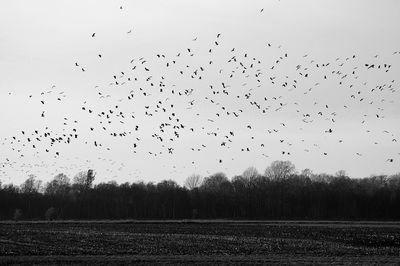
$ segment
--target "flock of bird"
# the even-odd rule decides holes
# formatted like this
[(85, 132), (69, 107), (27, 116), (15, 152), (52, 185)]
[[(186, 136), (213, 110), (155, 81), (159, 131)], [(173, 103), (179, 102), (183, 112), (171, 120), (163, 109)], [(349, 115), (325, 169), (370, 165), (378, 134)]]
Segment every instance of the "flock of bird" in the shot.
[[(111, 153), (116, 143), (122, 143), (123, 149), (139, 158), (172, 157), (177, 153), (183, 154), (188, 158), (198, 158), (194, 154), (213, 158), (217, 164), (223, 165), (225, 161), (236, 159), (230, 155), (232, 151), (275, 159), (270, 153), (270, 146), (280, 147), (280, 156), (288, 159), (295, 153), (312, 153), (316, 156), (330, 156), (321, 143), (306, 136), (309, 130), (338, 145), (346, 145), (346, 133), (336, 124), (341, 124), (349, 113), (356, 116), (355, 121), (361, 134), (367, 133), (370, 144), (379, 145), (382, 139), (387, 143), (397, 144), (400, 133), (382, 128), (381, 132), (371, 132), (367, 125), (386, 118), (386, 110), (396, 108), (399, 98), (398, 85), (394, 79), (370, 81), (369, 77), (377, 75), (386, 79), (393, 69), (392, 64), (381, 60), (381, 56), (377, 55), (367, 59), (356, 54), (337, 57), (321, 62), (311, 54), (293, 55), (280, 45), (266, 42), (264, 48), (268, 57), (242, 50), (229, 43), (224, 43), (224, 33), (217, 33), (212, 43), (201, 43), (200, 37), (192, 39), (192, 45), (182, 48), (173, 54), (155, 53), (153, 57), (127, 58), (118, 72), (108, 74), (108, 83), (92, 86), (93, 97), (81, 100), (79, 110), (70, 111), (80, 116), (62, 117), (54, 124), (32, 130), (23, 128), (13, 135), (0, 138), (1, 150), (8, 149), (20, 158), (35, 156), (40, 158), (46, 154), (58, 159), (63, 155), (64, 146), (89, 147), (103, 154)], [(48, 90), (35, 94), (27, 95), (28, 99), (41, 107), (40, 119), (46, 121), (49, 113), (55, 112), (54, 107), (48, 107), (48, 103), (63, 106), (69, 92), (53, 86)], [(0, 175), (6, 175), (7, 168), (18, 167), (27, 173), (41, 167), (49, 167), (43, 159), (41, 164), (20, 163), (7, 157), (0, 159)], [(79, 75), (84, 75), (93, 70), (82, 61), (71, 62), (71, 68)], [(88, 166), (95, 167), (94, 161), (77, 159), (70, 165), (71, 169)], [(122, 169), (124, 165), (106, 157), (98, 157), (98, 162), (116, 164), (115, 169), (109, 168), (110, 173)], [(96, 50), (93, 56), (98, 57), (98, 65), (108, 55)], [(398, 162), (400, 158), (392, 156), (381, 159), (388, 163)], [(400, 57), (400, 50), (389, 54), (395, 61)], [(94, 32), (87, 35), (94, 43), (99, 33)], [(362, 152), (354, 151), (355, 158), (363, 156)], [(135, 34), (132, 28), (123, 34)], [(190, 163), (195, 166), (197, 161), (193, 159)], [(189, 142), (189, 146), (180, 144)], [(213, 153), (218, 147), (219, 153)]]

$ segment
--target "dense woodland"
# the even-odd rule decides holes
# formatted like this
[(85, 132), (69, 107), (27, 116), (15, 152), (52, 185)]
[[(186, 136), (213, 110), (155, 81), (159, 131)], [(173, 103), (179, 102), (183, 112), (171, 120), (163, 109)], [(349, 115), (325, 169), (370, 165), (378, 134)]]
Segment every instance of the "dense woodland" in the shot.
[(128, 183), (118, 184), (114, 182), (94, 184), (95, 174), (93, 170), (78, 173), (71, 181), (65, 174), (58, 174), (52, 181), (44, 184), (34, 176), (30, 176), (21, 186), (0, 184), (0, 220), (25, 220), (92, 219), (293, 219), (335, 219), (396, 220), (400, 219), (400, 173), (392, 176), (381, 175), (358, 179), (349, 178), (344, 171), (339, 171), (334, 175), (314, 174), (308, 169), (298, 172), (290, 161), (275, 161), (260, 175), (254, 167), (247, 168), (243, 174), (230, 179), (223, 173), (217, 173), (204, 178), (195, 174), (187, 177), (184, 187), (169, 179), (158, 183)]

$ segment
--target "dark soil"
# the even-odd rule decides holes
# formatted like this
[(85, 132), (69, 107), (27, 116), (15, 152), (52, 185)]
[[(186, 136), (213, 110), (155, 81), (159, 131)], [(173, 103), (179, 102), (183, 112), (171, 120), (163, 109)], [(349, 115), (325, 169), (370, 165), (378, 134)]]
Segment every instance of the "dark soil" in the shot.
[(396, 223), (390, 224), (367, 223), (269, 222), (219, 222), (215, 223), (205, 222), (127, 222), (43, 223), (11, 223), (0, 223), (0, 264), (30, 265), (57, 264), (103, 265), (146, 264), (150, 265), (159, 264), (181, 265), (192, 264), (202, 265), (263, 264), (342, 264), (400, 264), (400, 225)]

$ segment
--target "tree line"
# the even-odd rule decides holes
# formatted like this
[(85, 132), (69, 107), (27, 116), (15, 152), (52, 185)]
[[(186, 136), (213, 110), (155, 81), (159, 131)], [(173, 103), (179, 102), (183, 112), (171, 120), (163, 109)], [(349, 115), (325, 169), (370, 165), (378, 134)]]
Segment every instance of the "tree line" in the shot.
[(294, 165), (289, 161), (274, 161), (261, 175), (255, 167), (250, 167), (241, 174), (230, 179), (222, 172), (205, 177), (194, 174), (187, 178), (184, 186), (178, 185), (175, 181), (167, 180), (156, 183), (128, 183), (118, 184), (114, 181), (106, 183), (94, 184), (95, 172), (91, 170), (80, 172), (71, 180), (64, 174), (58, 174), (49, 182), (45, 184), (32, 175), (20, 186), (0, 184), (0, 220), (6, 220), (99, 219), (352, 219), (375, 220), (400, 220), (400, 173), (391, 176), (378, 175), (357, 179), (349, 178), (343, 170), (333, 175), (312, 173), (308, 168), (297, 173)]

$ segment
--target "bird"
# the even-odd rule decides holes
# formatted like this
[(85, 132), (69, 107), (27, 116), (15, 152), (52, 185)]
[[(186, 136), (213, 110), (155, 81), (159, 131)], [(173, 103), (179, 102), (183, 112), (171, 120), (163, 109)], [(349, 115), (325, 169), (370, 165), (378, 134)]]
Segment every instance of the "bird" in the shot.
[[(128, 65), (120, 64), (104, 75), (106, 83), (100, 84), (98, 80), (93, 80), (94, 86), (86, 93), (93, 93), (93, 98), (85, 99), (85, 103), (79, 107), (79, 122), (71, 115), (52, 130), (31, 134), (26, 128), (14, 138), (10, 138), (11, 146), (20, 154), (32, 149), (52, 154), (61, 145), (78, 145), (78, 141), (105, 152), (111, 150), (106, 143), (113, 143), (124, 139), (132, 142), (126, 147), (137, 156), (148, 152), (153, 157), (167, 155), (174, 159), (185, 139), (189, 139), (194, 143), (188, 151), (197, 152), (207, 157), (212, 147), (259, 157), (272, 157), (264, 152), (266, 148), (276, 149), (277, 154), (288, 156), (296, 153), (308, 155), (319, 149), (314, 156), (319, 156), (329, 160), (328, 153), (321, 151), (330, 145), (346, 143), (351, 147), (351, 141), (347, 141), (341, 121), (346, 121), (346, 115), (354, 116), (360, 124), (359, 135), (366, 134), (365, 141), (380, 146), (384, 139), (395, 145), (397, 134), (389, 130), (375, 132), (370, 126), (377, 118), (384, 124), (389, 100), (387, 95), (394, 95), (391, 100), (395, 101), (396, 84), (379, 80), (378, 86), (369, 84), (363, 85), (362, 72), (371, 73), (390, 69), (389, 64), (381, 63), (382, 57), (370, 58), (364, 62), (356, 56), (340, 57), (337, 61), (319, 61), (312, 53), (293, 55), (282, 46), (274, 43), (263, 44), (266, 53), (274, 53), (271, 57), (244, 48), (234, 47), (234, 43), (225, 43), (224, 32), (216, 34), (210, 43), (194, 37), (192, 47), (181, 46), (171, 52), (150, 54), (151, 59), (138, 56), (126, 58)], [(74, 105), (68, 106), (68, 99), (56, 94), (60, 86), (52, 87), (52, 92), (44, 91), (40, 94), (30, 94), (29, 99), (39, 97), (37, 103), (42, 109), (36, 114), (43, 123), (50, 121), (66, 106), (72, 110)], [(323, 86), (331, 87), (332, 93), (344, 93), (343, 102), (335, 102), (335, 97), (330, 98), (318, 95), (327, 95)], [(228, 158), (213, 153), (215, 165)], [(75, 65), (85, 72), (84, 61), (77, 57)], [(353, 149), (349, 154), (358, 160), (362, 160), (361, 154)], [(316, 143), (310, 136), (322, 137), (327, 144)], [(144, 148), (150, 143), (149, 139), (155, 143), (150, 151)], [(366, 110), (370, 111), (359, 115), (355, 110)], [(212, 145), (197, 141), (201, 140), (217, 143)], [(94, 72), (91, 64), (87, 74)], [(336, 145), (339, 153), (344, 146)], [(375, 137), (382, 137), (382, 141), (375, 141)], [(103, 64), (101, 59), (94, 64)], [(103, 58), (97, 51), (97, 57)], [(81, 99), (87, 96), (85, 91)], [(198, 49), (203, 44), (205, 49)], [(305, 146), (309, 140), (310, 147)], [(292, 70), (286, 72), (285, 67)], [(10, 93), (8, 97), (16, 97)]]

